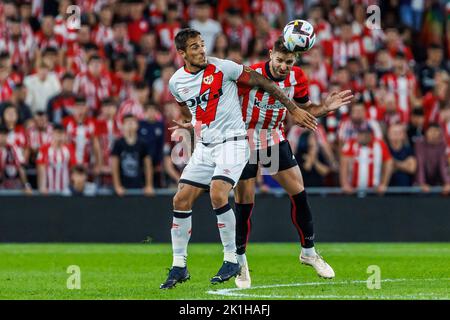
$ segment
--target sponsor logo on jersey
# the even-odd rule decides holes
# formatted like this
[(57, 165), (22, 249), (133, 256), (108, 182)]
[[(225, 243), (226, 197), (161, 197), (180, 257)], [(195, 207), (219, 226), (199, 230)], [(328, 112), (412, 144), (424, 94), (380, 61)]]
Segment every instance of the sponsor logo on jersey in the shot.
[(188, 107), (191, 108), (198, 106), (199, 106), (204, 103), (206, 103), (211, 99), (216, 99), (220, 98), (223, 94), (223, 92), (222, 88), (220, 88), (217, 93), (212, 96), (210, 96), (210, 90), (209, 90), (202, 94), (196, 97), (186, 100), (185, 102)]
[(213, 82), (214, 78), (214, 76), (212, 75), (210, 75), (204, 78), (203, 79), (203, 83), (207, 85), (209, 85)]

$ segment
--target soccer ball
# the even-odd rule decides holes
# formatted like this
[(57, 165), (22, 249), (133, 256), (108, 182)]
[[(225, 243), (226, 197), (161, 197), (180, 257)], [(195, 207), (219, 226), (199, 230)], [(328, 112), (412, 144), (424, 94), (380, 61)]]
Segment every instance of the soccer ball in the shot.
[(303, 20), (293, 20), (286, 25), (283, 30), (283, 34), (284, 44), (287, 49), (292, 52), (305, 52), (312, 48), (315, 42), (315, 34), (313, 26), (307, 21)]

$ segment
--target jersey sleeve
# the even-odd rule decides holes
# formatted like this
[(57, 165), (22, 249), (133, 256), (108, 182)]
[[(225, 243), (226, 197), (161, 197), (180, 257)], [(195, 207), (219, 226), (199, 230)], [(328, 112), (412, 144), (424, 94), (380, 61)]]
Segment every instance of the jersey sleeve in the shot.
[(214, 63), (214, 64), (218, 65), (222, 71), (224, 75), (224, 79), (226, 80), (237, 81), (241, 74), (242, 74), (244, 66), (242, 64), (238, 64), (230, 60), (216, 59), (215, 58)]
[(298, 68), (295, 68), (294, 73), (295, 71), (295, 75), (296, 83), (294, 87), (294, 95), (293, 97), (295, 101), (301, 104), (305, 104), (306, 103), (310, 100), (309, 97), (308, 79), (302, 70)]
[(169, 82), (169, 89), (172, 95), (179, 104), (183, 102), (183, 101), (178, 94), (176, 89), (175, 86), (175, 81), (173, 77), (172, 77)]

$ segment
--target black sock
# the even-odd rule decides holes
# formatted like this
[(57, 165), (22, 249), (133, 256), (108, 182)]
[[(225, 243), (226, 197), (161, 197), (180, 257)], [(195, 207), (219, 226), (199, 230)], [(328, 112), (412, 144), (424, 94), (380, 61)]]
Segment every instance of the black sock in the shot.
[(314, 245), (314, 231), (311, 210), (307, 200), (307, 196), (305, 190), (298, 194), (290, 196), (291, 202), (291, 218), (294, 225), (295, 226), (300, 238), (302, 247), (307, 248), (312, 248)]
[(246, 247), (251, 229), (251, 216), (254, 204), (243, 204), (235, 203), (236, 225), (236, 242), (237, 254), (240, 255), (244, 254), (246, 250)]

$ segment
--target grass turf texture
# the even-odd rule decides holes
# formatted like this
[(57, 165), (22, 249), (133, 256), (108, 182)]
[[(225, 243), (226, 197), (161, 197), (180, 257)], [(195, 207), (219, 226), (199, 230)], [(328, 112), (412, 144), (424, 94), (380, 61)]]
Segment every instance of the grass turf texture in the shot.
[[(253, 288), (248, 290), (235, 290), (234, 279), (224, 284), (213, 286), (208, 283), (220, 266), (222, 258), (221, 244), (190, 244), (188, 266), (192, 279), (171, 290), (161, 291), (158, 286), (166, 279), (167, 268), (171, 263), (171, 246), (167, 244), (0, 244), (0, 299), (450, 299), (450, 243), (402, 244), (319, 244), (318, 249), (335, 270), (336, 278), (332, 280), (320, 279), (311, 267), (300, 265), (298, 260), (299, 246), (292, 243), (253, 244), (249, 245), (248, 254)], [(70, 290), (65, 286), (68, 278), (67, 267), (75, 264), (81, 268), (81, 290)], [(381, 268), (381, 290), (368, 290), (366, 283), (369, 275), (366, 270), (372, 264)], [(207, 291), (213, 291), (220, 294), (212, 294)]]

